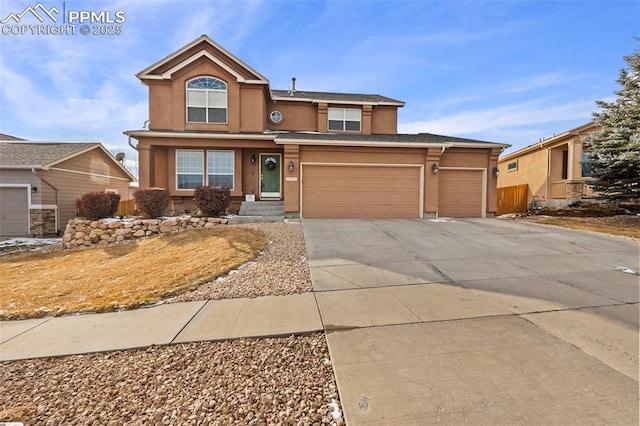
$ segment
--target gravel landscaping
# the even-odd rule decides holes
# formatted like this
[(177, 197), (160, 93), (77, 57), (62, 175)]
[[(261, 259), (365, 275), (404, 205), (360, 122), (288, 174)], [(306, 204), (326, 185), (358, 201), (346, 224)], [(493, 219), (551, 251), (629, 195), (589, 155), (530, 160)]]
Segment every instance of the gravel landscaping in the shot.
[(181, 294), (167, 301), (171, 303), (201, 300), (221, 299), (296, 294), (312, 291), (313, 287), (306, 255), (306, 250), (302, 228), (300, 222), (280, 222), (278, 223), (261, 223), (241, 225), (261, 230), (268, 235), (269, 243), (265, 251), (253, 261), (226, 276), (205, 284), (195, 290)]
[[(137, 350), (0, 363), (0, 422), (15, 421), (30, 425), (92, 424), (99, 425), (143, 424), (286, 425), (344, 424), (334, 375), (324, 334), (283, 338), (245, 339), (221, 342), (208, 342), (152, 347), (146, 350)], [(266, 233), (270, 241), (266, 249), (257, 258), (230, 274), (166, 301), (171, 303), (199, 300), (296, 294), (313, 291), (301, 223), (295, 222), (241, 225), (259, 229)]]
[(27, 425), (83, 424), (87, 425), (198, 424), (224, 425), (235, 424), (260, 425), (282, 425), (345, 424), (340, 411), (334, 376), (324, 334), (283, 338), (245, 339), (224, 342), (187, 344), (148, 348), (150, 349), (0, 363), (0, 421), (20, 421)]

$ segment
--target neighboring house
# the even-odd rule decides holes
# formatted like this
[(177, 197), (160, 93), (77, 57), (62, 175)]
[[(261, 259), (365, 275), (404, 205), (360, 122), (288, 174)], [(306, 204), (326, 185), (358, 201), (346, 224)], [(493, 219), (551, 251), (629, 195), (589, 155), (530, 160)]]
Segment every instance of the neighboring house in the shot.
[(123, 200), (129, 199), (129, 182), (136, 180), (100, 143), (73, 143), (14, 141), (0, 141), (0, 236), (48, 236), (58, 234), (64, 230), (68, 221), (76, 216), (76, 201), (83, 194), (89, 192), (112, 192), (120, 194)]
[(589, 170), (586, 164), (588, 160), (588, 155), (583, 146), (583, 137), (599, 128), (592, 122), (544, 140), (499, 158), (499, 167), (498, 188), (528, 184), (528, 201), (534, 199), (544, 205), (551, 207), (565, 206), (579, 200), (593, 197), (593, 193), (587, 183), (591, 180)]
[(397, 134), (397, 110), (405, 103), (385, 96), (366, 94), (314, 92), (296, 90), (293, 78), (291, 90), (272, 90), (267, 79), (205, 35), (136, 74), (149, 89), (149, 129), (125, 131), (126, 136), (138, 140), (140, 188), (163, 187), (170, 191), (172, 210), (179, 211), (193, 209), (193, 190), (199, 185), (224, 185), (231, 188), (232, 208), (236, 212), (244, 200), (282, 200), (287, 215), (307, 218), (330, 217), (492, 217), (496, 210), (496, 175), (498, 155), (509, 145), (431, 134)]

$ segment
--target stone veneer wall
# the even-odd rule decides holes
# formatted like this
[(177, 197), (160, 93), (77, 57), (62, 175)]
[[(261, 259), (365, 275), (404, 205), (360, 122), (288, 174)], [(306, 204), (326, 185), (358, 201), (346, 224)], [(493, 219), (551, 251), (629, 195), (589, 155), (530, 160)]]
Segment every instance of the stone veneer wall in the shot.
[(43, 237), (54, 236), (57, 234), (56, 223), (56, 209), (30, 209), (29, 212), (30, 227), (29, 234), (35, 237)]
[(63, 248), (68, 249), (96, 245), (101, 246), (133, 239), (137, 239), (159, 234), (182, 231), (187, 229), (208, 228), (228, 224), (228, 219), (184, 216), (158, 219), (126, 219), (122, 220), (114, 219), (102, 219), (94, 221), (78, 218), (70, 220), (66, 228), (63, 238)]

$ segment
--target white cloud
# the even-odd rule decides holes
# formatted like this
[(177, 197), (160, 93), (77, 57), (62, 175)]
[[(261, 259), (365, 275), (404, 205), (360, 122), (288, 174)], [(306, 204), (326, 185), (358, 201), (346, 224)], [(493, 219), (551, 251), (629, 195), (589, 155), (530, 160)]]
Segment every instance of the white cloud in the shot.
[(580, 101), (571, 103), (555, 105), (544, 105), (539, 102), (531, 102), (514, 104), (492, 108), (483, 108), (461, 111), (431, 119), (399, 123), (399, 132), (404, 133), (418, 133), (423, 132), (439, 134), (458, 135), (460, 136), (503, 132), (508, 129), (515, 130), (519, 128), (575, 120), (589, 121), (594, 105), (593, 101)]

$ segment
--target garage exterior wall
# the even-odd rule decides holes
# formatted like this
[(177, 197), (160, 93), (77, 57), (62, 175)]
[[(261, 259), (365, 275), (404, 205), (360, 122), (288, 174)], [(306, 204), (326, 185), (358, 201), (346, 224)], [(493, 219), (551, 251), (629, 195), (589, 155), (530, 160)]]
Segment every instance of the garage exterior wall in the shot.
[(444, 151), (440, 148), (417, 148), (326, 146), (308, 146), (286, 145), (284, 163), (294, 162), (294, 172), (286, 172), (284, 185), (285, 209), (288, 214), (301, 214), (301, 205), (304, 197), (300, 171), (315, 164), (354, 166), (376, 165), (420, 167), (422, 178), (422, 194), (420, 194), (422, 210), (424, 217), (440, 217), (441, 199), (446, 194), (440, 194), (440, 173), (432, 173), (432, 165), (445, 170), (476, 171), (478, 178), (482, 180), (480, 184), (480, 203), (476, 217), (494, 217), (497, 208), (496, 177), (493, 171), (497, 166), (497, 159), (501, 148), (449, 148)]
[[(27, 204), (23, 213), (26, 231), (18, 235), (14, 232), (6, 233), (4, 227), (0, 235), (5, 236), (36, 236), (40, 237), (52, 235), (56, 233), (58, 224), (56, 198), (55, 190), (30, 169), (2, 169), (0, 172), (0, 188), (17, 188), (24, 189), (27, 197)], [(0, 203), (4, 203), (1, 199)]]

